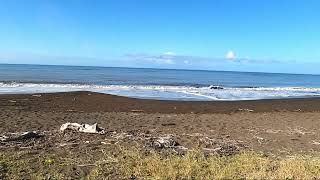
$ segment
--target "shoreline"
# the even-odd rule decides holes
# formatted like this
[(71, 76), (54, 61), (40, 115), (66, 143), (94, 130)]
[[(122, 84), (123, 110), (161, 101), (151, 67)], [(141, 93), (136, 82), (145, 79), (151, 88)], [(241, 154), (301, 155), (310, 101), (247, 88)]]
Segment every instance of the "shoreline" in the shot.
[[(201, 102), (165, 101), (136, 99), (89, 92), (71, 92), (69, 93), (29, 94), (0, 95), (0, 138), (9, 137), (13, 134), (18, 134), (26, 132), (37, 132), (42, 135), (37, 138), (25, 139), (7, 142), (0, 141), (0, 162), (5, 162), (9, 170), (8, 177), (12, 177), (17, 172), (22, 172), (20, 177), (28, 177), (32, 174), (41, 174), (45, 175), (51, 170), (60, 172), (58, 174), (75, 179), (88, 176), (93, 172), (105, 172), (105, 168), (99, 171), (100, 162), (109, 162), (110, 157), (124, 157), (123, 162), (128, 163), (127, 153), (134, 153), (138, 150), (138, 154), (133, 155), (139, 158), (131, 161), (135, 164), (141, 160), (154, 159), (158, 164), (160, 156), (186, 159), (181, 154), (188, 154), (198, 150), (202, 153), (201, 157), (212, 158), (228, 158), (232, 160), (242, 156), (251, 166), (252, 154), (246, 157), (246, 153), (253, 153), (258, 161), (265, 157), (262, 163), (280, 159), (279, 163), (286, 162), (294, 157), (316, 157), (303, 161), (295, 161), (303, 164), (308, 163), (319, 157), (320, 147), (320, 98), (273, 100), (260, 100), (228, 102)], [(105, 134), (89, 134), (71, 130), (64, 132), (59, 131), (61, 126), (67, 122), (91, 125), (95, 124), (104, 129)], [(167, 142), (168, 146), (159, 146), (159, 142)], [(154, 156), (143, 156), (151, 153), (158, 153)], [(269, 172), (269, 164), (264, 172)], [(107, 166), (121, 165), (112, 163)], [(115, 176), (108, 173), (107, 177)], [(65, 164), (67, 158), (70, 162)], [(123, 152), (123, 149), (131, 150)], [(18, 165), (11, 162), (19, 162)], [(120, 177), (125, 176), (121, 172)], [(108, 156), (103, 152), (108, 152)]]
[(320, 97), (273, 99), (250, 100), (232, 101), (186, 101), (164, 100), (139, 99), (113, 95), (82, 91), (77, 92), (66, 92), (30, 94), (0, 94), (0, 110), (4, 110), (10, 108), (26, 111), (50, 111), (63, 112), (67, 110), (82, 112), (133, 112), (156, 113), (176, 113), (180, 114), (197, 113), (201, 114), (222, 113), (234, 113), (243, 111), (254, 112), (316, 112), (320, 111)]

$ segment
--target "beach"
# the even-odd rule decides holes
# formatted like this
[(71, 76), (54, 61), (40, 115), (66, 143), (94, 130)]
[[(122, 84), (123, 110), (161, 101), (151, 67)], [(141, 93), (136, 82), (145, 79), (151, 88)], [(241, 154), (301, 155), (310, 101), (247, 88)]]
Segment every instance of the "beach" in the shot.
[[(34, 131), (44, 133), (44, 137), (30, 141), (26, 140), (17, 144), (13, 142), (0, 144), (1, 152), (21, 152), (27, 150), (37, 154), (56, 154), (65, 155), (71, 152), (76, 156), (89, 156), (85, 153), (95, 155), (103, 149), (114, 150), (119, 146), (126, 148), (136, 147), (148, 151), (155, 148), (151, 145), (150, 138), (171, 137), (175, 142), (174, 152), (184, 153), (192, 149), (201, 149), (210, 154), (211, 150), (214, 154), (227, 155), (232, 155), (242, 152), (252, 151), (270, 156), (285, 157), (295, 155), (311, 155), (320, 151), (320, 123), (320, 98), (314, 98), (267, 100), (208, 102), (200, 101), (196, 102), (176, 101), (144, 100), (90, 92), (71, 92), (67, 93), (27, 94), (0, 95), (0, 119), (1, 123), (0, 134)], [(60, 125), (69, 122), (92, 124), (96, 123), (106, 131), (104, 135), (68, 132), (67, 134), (59, 132)], [(171, 148), (161, 148), (160, 151), (167, 151)], [(218, 147), (220, 151), (214, 151)]]
[(137, 131), (147, 131), (158, 135), (173, 134), (178, 135), (181, 139), (180, 144), (189, 148), (198, 145), (188, 135), (210, 136), (242, 141), (254, 150), (276, 153), (288, 152), (310, 152), (320, 150), (320, 146), (314, 142), (320, 141), (319, 122), (320, 98), (298, 99), (221, 102), (190, 102), (145, 100), (88, 92), (73, 92), (71, 93), (35, 94), (13, 95), (0, 95), (0, 101), (1, 133), (12, 132), (57, 130), (63, 123), (72, 122), (92, 124), (97, 123), (108, 131), (124, 132)]
[(320, 1), (202, 1), (138, 1), (78, 1), (2, 1), (0, 9), (0, 180), (69, 180), (73, 179), (88, 180), (225, 180), (229, 179), (254, 180), (262, 179), (279, 180), (320, 180), (320, 53), (319, 49), (320, 11)]

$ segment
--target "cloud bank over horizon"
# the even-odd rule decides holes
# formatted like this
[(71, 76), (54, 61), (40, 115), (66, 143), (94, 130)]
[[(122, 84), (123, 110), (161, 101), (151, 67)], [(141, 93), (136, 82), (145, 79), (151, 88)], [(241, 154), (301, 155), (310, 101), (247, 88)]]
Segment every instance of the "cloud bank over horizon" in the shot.
[(124, 55), (124, 57), (128, 60), (139, 62), (148, 62), (157, 64), (170, 65), (182, 65), (180, 64), (189, 65), (194, 65), (200, 62), (204, 62), (209, 64), (206, 65), (209, 65), (213, 63), (224, 63), (228, 62), (239, 63), (245, 63), (264, 64), (268, 64), (281, 63), (280, 61), (272, 59), (261, 59), (242, 58), (238, 58), (233, 51), (228, 51), (225, 57), (206, 57), (187, 55), (180, 55), (176, 53), (171, 52), (167, 52), (160, 54), (137, 53), (129, 53)]
[[(261, 59), (243, 58), (237, 57), (233, 51), (228, 51), (224, 57), (206, 57), (187, 55), (183, 55), (173, 52), (166, 52), (157, 54), (145, 53), (129, 53), (121, 55), (117, 57), (102, 58), (96, 57), (67, 56), (32, 54), (24, 53), (8, 54), (0, 53), (0, 63), (13, 64), (31, 64), (54, 65), (96, 66), (124, 67), (139, 68), (152, 68), (175, 69), (203, 70), (234, 71), (261, 72), (290, 73), (305, 73), (301, 67), (302, 66), (307, 67), (311, 70), (307, 73), (314, 74), (319, 74), (317, 68), (320, 64), (315, 62), (305, 63), (300, 63), (296, 61), (281, 61), (274, 59)], [(272, 65), (273, 71), (269, 70)]]

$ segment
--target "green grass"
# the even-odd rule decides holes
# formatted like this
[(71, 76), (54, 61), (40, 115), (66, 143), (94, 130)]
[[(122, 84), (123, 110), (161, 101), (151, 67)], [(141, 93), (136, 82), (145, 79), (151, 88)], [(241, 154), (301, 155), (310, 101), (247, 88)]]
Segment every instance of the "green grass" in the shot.
[[(145, 179), (320, 179), (320, 161), (319, 157), (296, 156), (293, 158), (274, 158), (266, 157), (258, 153), (250, 152), (245, 152), (235, 155), (226, 157), (214, 156), (206, 156), (200, 151), (191, 151), (184, 156), (171, 154), (162, 154), (155, 152), (147, 152), (136, 149), (130, 150), (119, 147), (117, 152), (113, 151), (101, 150), (96, 154), (94, 159), (78, 157), (74, 154), (70, 153), (64, 157), (58, 156), (54, 154), (36, 155), (29, 152), (0, 153), (0, 165), (4, 167), (6, 172), (1, 172), (6, 179), (21, 179), (22, 177), (34, 179), (42, 179), (46, 178), (55, 179), (65, 179), (69, 178), (74, 179), (128, 179), (132, 178)], [(88, 172), (82, 174), (77, 171), (85, 168)]]

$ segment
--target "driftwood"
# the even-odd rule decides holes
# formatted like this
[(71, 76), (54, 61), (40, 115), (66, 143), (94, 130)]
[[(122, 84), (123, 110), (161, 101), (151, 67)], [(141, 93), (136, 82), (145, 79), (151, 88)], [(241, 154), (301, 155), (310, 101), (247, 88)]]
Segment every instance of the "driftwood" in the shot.
[(96, 123), (92, 125), (86, 124), (70, 123), (66, 123), (64, 124), (60, 127), (60, 131), (72, 130), (85, 133), (92, 133), (103, 134), (105, 133), (104, 129), (99, 127)]
[(0, 136), (0, 141), (3, 142), (20, 141), (30, 139), (34, 139), (42, 137), (44, 135), (40, 135), (38, 132), (34, 131), (29, 131), (31, 132), (15, 133), (9, 133), (5, 135)]

